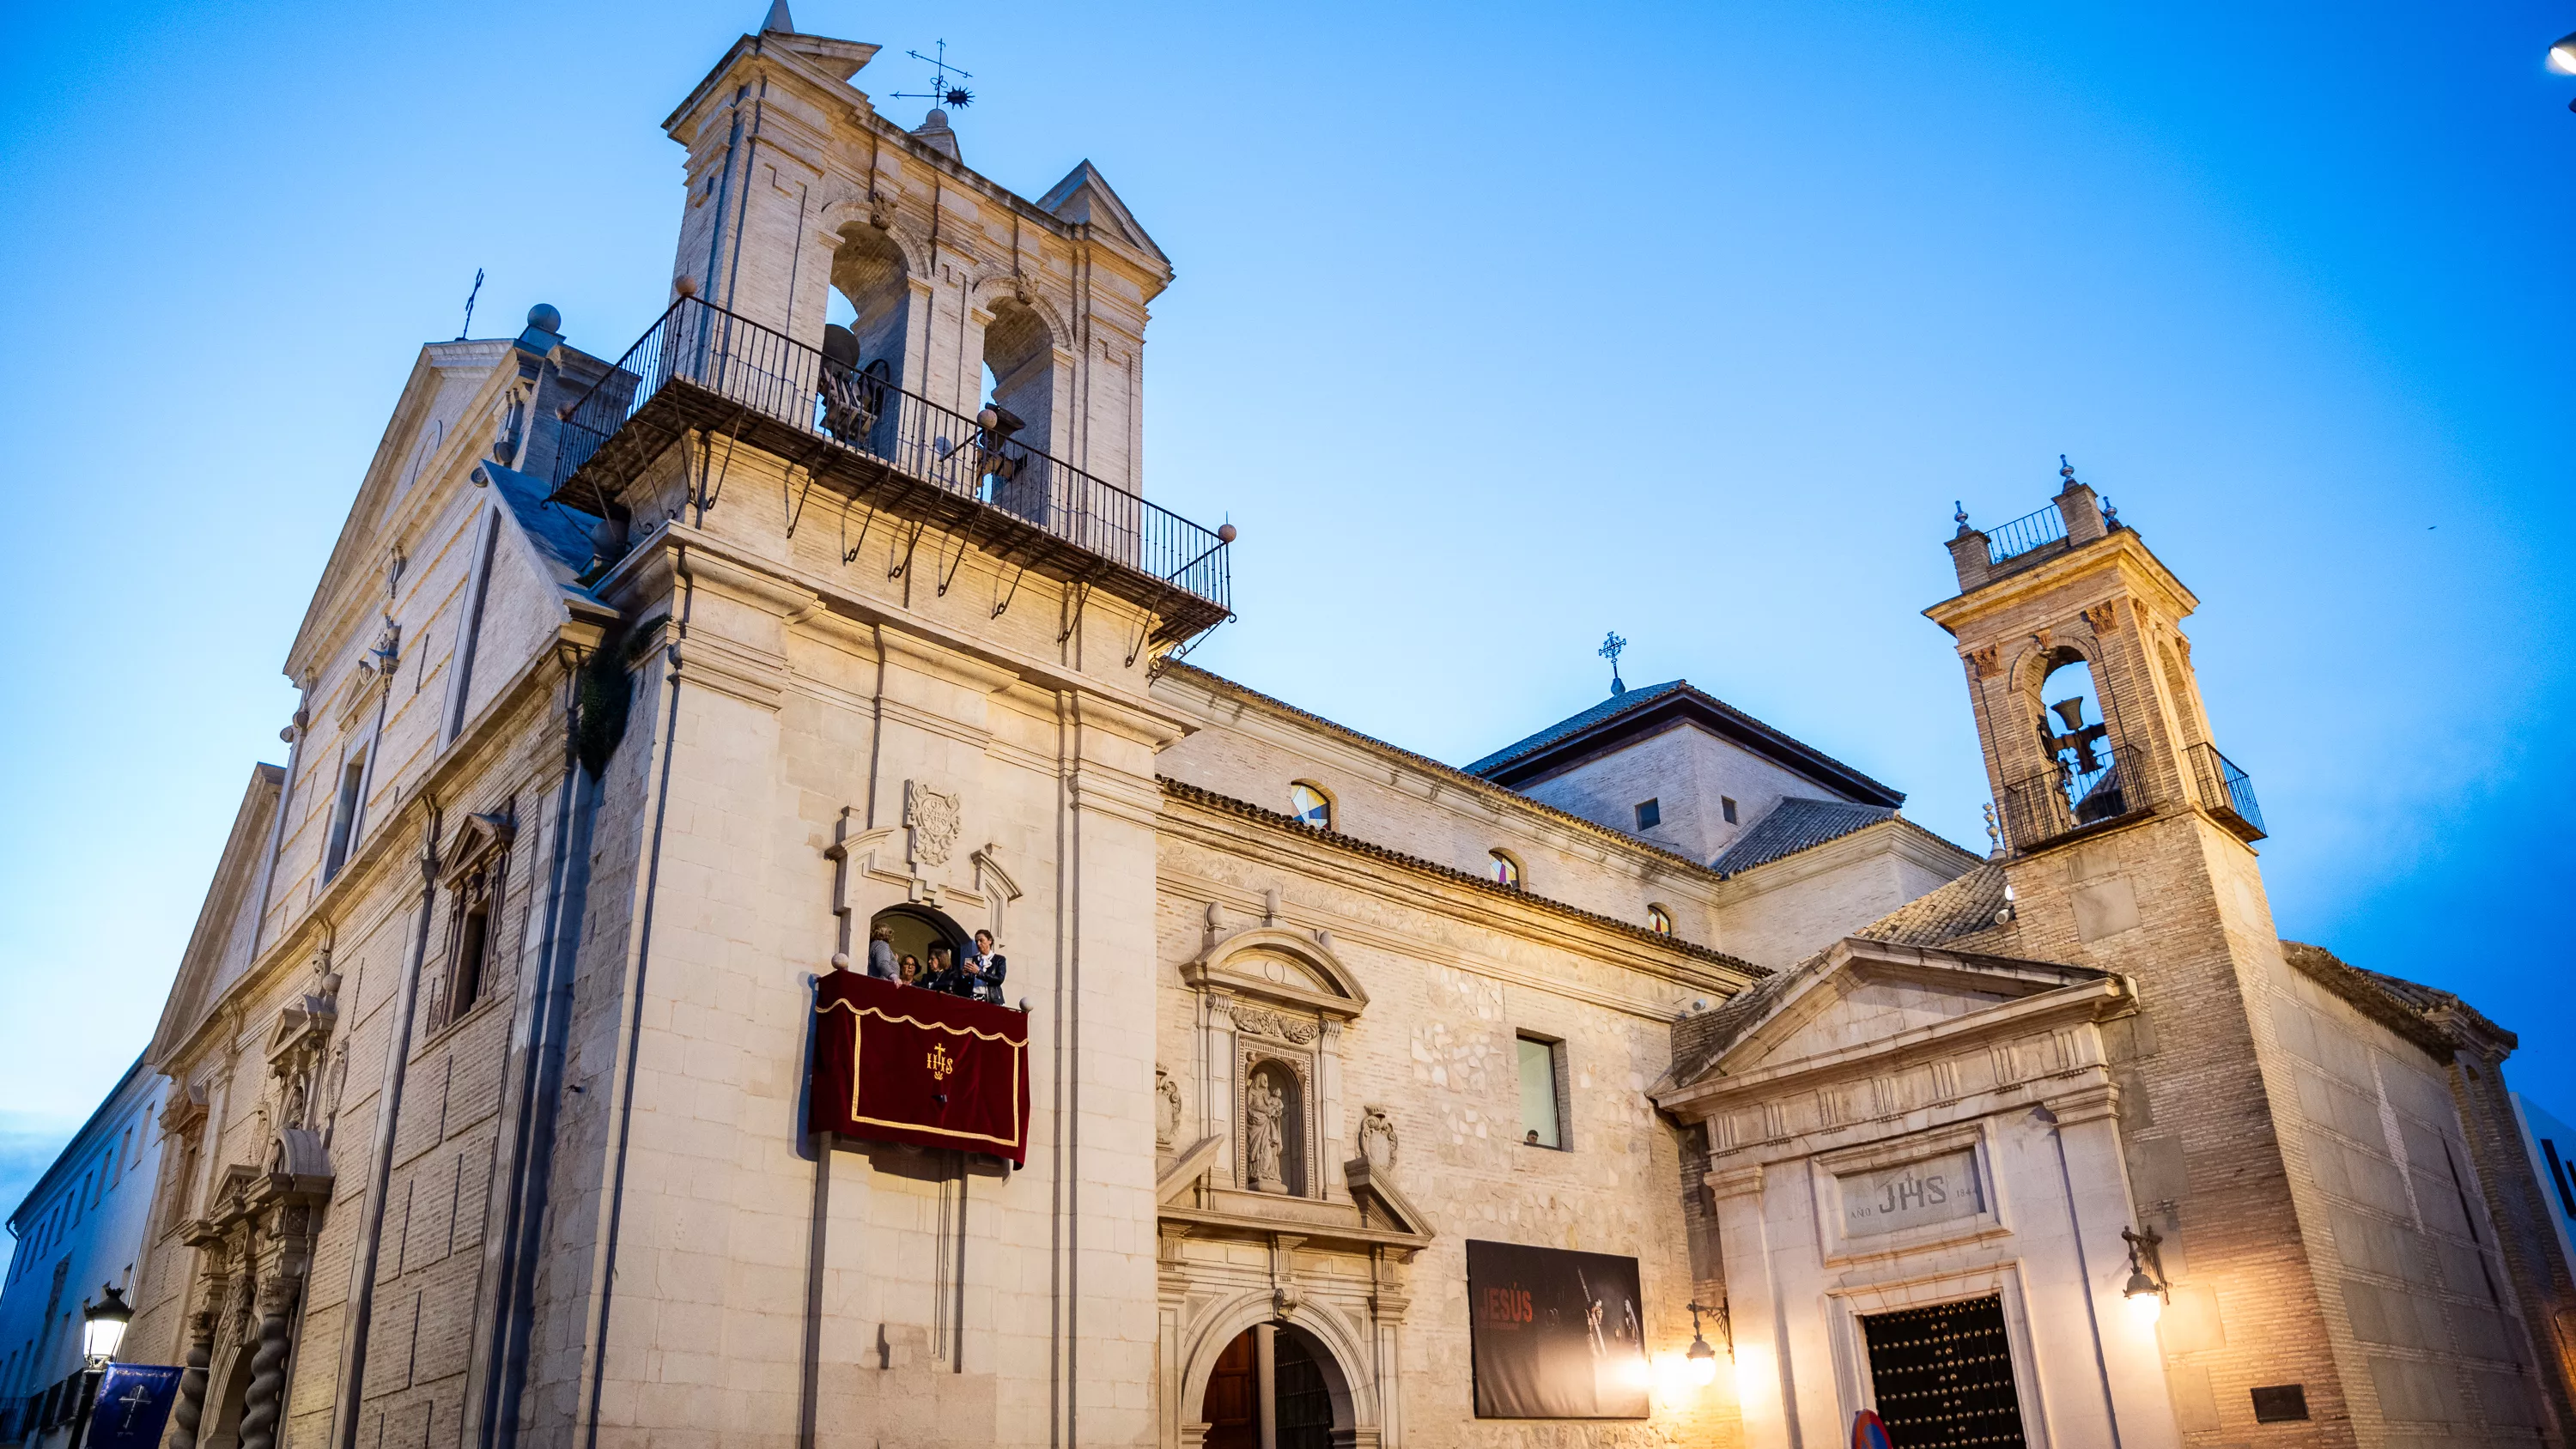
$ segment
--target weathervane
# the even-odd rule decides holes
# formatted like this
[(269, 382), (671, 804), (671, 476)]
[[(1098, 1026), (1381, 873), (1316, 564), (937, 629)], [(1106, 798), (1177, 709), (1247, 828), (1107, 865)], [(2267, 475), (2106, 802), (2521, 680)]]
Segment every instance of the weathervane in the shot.
[(907, 56), (934, 66), (934, 91), (926, 93), (891, 93), (894, 99), (928, 99), (938, 105), (962, 109), (972, 104), (974, 97), (972, 91), (960, 85), (953, 85), (949, 79), (951, 72), (960, 79), (972, 79), (972, 74), (959, 67), (950, 66), (944, 61), (945, 43), (943, 38), (936, 43), (937, 56), (923, 56), (916, 50), (907, 50)]
[(1625, 692), (1625, 686), (1619, 675), (1618, 659), (1629, 643), (1612, 631), (1607, 634), (1605, 642), (1597, 652), (1599, 656), (1609, 660), (1613, 671), (1612, 694), (1616, 696)]

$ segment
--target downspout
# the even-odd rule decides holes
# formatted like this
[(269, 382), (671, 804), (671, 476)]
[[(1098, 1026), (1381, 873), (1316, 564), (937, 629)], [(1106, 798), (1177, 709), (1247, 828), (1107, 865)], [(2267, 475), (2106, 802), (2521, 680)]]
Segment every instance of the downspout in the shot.
[(399, 989), (370, 1160), (366, 1199), (353, 1258), (348, 1335), (344, 1342), (332, 1442), (341, 1449), (356, 1449), (372, 1303), (388, 1191), (393, 1140), (404, 1084), (420, 982), (435, 902), (441, 816), (435, 801), (430, 801), (419, 865), (422, 877), (418, 924), (408, 966)]
[(643, 1025), (644, 999), (663, 836), (666, 824), (680, 700), (682, 653), (694, 597), (694, 583), (687, 564), (685, 543), (674, 543), (674, 573), (682, 591), (666, 626), (665, 671), (669, 684), (666, 725), (661, 738), (653, 821), (637, 925), (637, 941), (624, 985), (625, 1020), (621, 1025), (618, 1049), (624, 1060), (616, 1066), (605, 1223), (593, 1259), (591, 1280), (599, 1304), (589, 1326), (589, 1381), (582, 1398), (580, 1441), (587, 1449), (595, 1449), (598, 1439), (626, 1160), (631, 1140), (632, 1100)]

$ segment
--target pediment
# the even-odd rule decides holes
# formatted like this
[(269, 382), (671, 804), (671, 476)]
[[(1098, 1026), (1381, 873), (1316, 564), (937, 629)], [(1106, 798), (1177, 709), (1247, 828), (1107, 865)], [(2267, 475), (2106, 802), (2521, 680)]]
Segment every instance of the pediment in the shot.
[(2090, 968), (1899, 946), (1853, 938), (1837, 944), (1788, 976), (1734, 1024), (1706, 1071), (1730, 1076), (1781, 1069), (1795, 1063), (1859, 1051), (1923, 1031), (1955, 1026), (2037, 996), (2106, 977)]
[(1302, 1012), (1311, 1012), (1346, 1020), (1358, 1016), (1368, 1004), (1367, 993), (1325, 940), (1313, 934), (1271, 925), (1237, 933), (1212, 946), (1182, 968), (1183, 978), (1193, 986), (1222, 988), (1229, 993)]
[(1089, 161), (1084, 160), (1045, 193), (1036, 203), (1037, 207), (1069, 223), (1088, 225), (1161, 262), (1168, 259)]

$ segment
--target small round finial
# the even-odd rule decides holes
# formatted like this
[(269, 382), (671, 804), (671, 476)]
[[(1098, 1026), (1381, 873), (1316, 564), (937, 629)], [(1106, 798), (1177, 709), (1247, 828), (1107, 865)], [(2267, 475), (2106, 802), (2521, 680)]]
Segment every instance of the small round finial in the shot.
[(682, 298), (695, 297), (699, 290), (699, 284), (693, 276), (683, 275), (675, 280), (674, 290)]
[(526, 320), (530, 327), (552, 333), (560, 333), (562, 319), (559, 310), (550, 304), (539, 303), (529, 309)]
[(830, 959), (831, 970), (840, 971), (849, 969), (850, 959), (846, 952), (835, 952)]
[(1222, 543), (1230, 544), (1236, 540), (1239, 535), (1235, 526), (1230, 523), (1225, 523), (1217, 531), (1217, 536)]
[(949, 117), (944, 109), (934, 107), (928, 111), (922, 128), (942, 128), (949, 126)]
[(1968, 515), (1964, 508), (1963, 501), (1954, 500), (1954, 520), (1963, 530), (1968, 522)]
[(575, 410), (576, 406), (575, 402), (569, 400), (557, 405), (555, 410), (557, 417), (561, 420), (568, 421)]
[(2060, 476), (2071, 484), (2075, 478), (2075, 471), (2069, 463), (2065, 454), (2061, 454), (2061, 460)]

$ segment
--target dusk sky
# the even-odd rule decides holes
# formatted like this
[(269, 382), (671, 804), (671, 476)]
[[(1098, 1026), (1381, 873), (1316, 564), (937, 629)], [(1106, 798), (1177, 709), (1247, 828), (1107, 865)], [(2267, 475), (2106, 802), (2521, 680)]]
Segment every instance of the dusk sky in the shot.
[[(854, 81), (908, 125), (929, 72), (902, 55), (945, 38), (977, 98), (954, 118), (967, 163), (1030, 197), (1089, 157), (1176, 263), (1147, 349), (1147, 494), (1206, 524), (1234, 521), (1238, 613), (1193, 660), (1385, 740), (1461, 763), (1602, 698), (1604, 631), (1629, 638), (1628, 680), (1691, 682), (1909, 793), (1908, 816), (1982, 853), (1985, 784), (1951, 642), (1919, 612), (1956, 590), (1945, 550), (1954, 500), (1989, 525), (2045, 505), (2062, 452), (2203, 600), (2188, 628), (2219, 747), (2250, 773), (2273, 834), (2259, 849), (2281, 932), (2463, 996), (2524, 1039), (2508, 1074), (2562, 1114), (2576, 1113), (2576, 1040), (2557, 1013), (2572, 881), (2570, 715), (2569, 456), (2575, 441), (2576, 82), (2541, 65), (2576, 6), (1756, 4), (1152, 6), (806, 4), (798, 27), (887, 47)], [(657, 125), (763, 5), (178, 5), (19, 9), (0, 54), (0, 244), (14, 289), (0, 332), (16, 557), (0, 583), (7, 833), (0, 840), (0, 1211), (6, 1210), (146, 1043), (255, 760), (284, 761), (287, 648), (420, 343), (455, 336), (475, 269), (487, 272), (472, 332), (504, 336), (545, 300), (577, 347), (615, 357), (665, 304), (682, 156)]]

